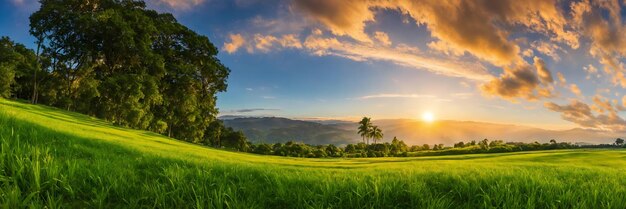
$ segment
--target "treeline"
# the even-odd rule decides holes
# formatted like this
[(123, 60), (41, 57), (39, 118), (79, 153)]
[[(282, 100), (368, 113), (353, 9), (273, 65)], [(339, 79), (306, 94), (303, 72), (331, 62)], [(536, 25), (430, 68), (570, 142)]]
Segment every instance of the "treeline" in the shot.
[(442, 144), (430, 144), (408, 146), (405, 142), (394, 137), (391, 142), (368, 144), (361, 142), (354, 144), (348, 144), (344, 146), (337, 146), (332, 144), (326, 145), (313, 145), (289, 141), (286, 143), (273, 143), (275, 144), (261, 143), (253, 144), (247, 140), (241, 131), (235, 131), (231, 128), (227, 128), (222, 132), (223, 136), (213, 139), (222, 140), (222, 145), (217, 145), (216, 141), (208, 141), (204, 143), (205, 145), (223, 148), (237, 151), (246, 152), (264, 155), (272, 155), (293, 157), (316, 158), (346, 157), (350, 158), (373, 157), (401, 157), (424, 156), (468, 154), (497, 153), (565, 149), (594, 148), (626, 148), (623, 141), (621, 143), (618, 138), (614, 144), (601, 144), (587, 145), (573, 144), (569, 142), (557, 142), (553, 139), (548, 143), (543, 143), (535, 142), (531, 143), (515, 142), (505, 142), (501, 140), (492, 140), (485, 139), (478, 141), (460, 142), (456, 143), (452, 146), (446, 146)]
[[(230, 71), (216, 57), (218, 50), (206, 37), (198, 34), (181, 24), (170, 14), (147, 10), (144, 1), (126, 0), (40, 0), (41, 8), (30, 16), (30, 33), (36, 40), (36, 49), (29, 49), (3, 36), (0, 40), (0, 97), (23, 99), (35, 104), (44, 104), (82, 113), (108, 120), (119, 126), (148, 130), (186, 141), (198, 143), (209, 140), (206, 135), (211, 124), (217, 121), (216, 93), (225, 91), (227, 86), (226, 80)], [(234, 131), (228, 138), (236, 138)]]

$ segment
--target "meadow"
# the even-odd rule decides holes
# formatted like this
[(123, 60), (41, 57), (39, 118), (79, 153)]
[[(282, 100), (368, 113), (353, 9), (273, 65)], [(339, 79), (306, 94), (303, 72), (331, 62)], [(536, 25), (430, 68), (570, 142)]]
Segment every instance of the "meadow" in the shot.
[(168, 138), (151, 132), (121, 128), (88, 116), (48, 107), (0, 99), (0, 207), (5, 208), (265, 208), (626, 208), (626, 151), (619, 149), (586, 149), (424, 157), (349, 158), (315, 159), (269, 156), (232, 152), (204, 147)]

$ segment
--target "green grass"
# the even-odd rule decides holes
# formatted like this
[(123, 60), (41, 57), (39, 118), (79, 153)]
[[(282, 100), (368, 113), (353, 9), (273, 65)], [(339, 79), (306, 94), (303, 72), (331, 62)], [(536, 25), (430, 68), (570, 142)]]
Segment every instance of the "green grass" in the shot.
[(0, 206), (4, 208), (227, 208), (626, 208), (626, 152), (622, 150), (568, 150), (426, 157), (334, 159), (307, 159), (257, 155), (231, 152), (202, 147), (174, 140), (149, 132), (120, 128), (90, 117), (43, 106), (38, 106), (0, 99)]

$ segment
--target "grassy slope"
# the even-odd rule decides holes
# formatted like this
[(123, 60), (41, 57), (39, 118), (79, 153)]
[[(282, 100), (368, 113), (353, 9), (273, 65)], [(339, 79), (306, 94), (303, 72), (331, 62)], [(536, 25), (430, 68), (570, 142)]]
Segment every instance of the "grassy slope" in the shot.
[(35, 106), (0, 99), (0, 207), (17, 208), (26, 206), (115, 208), (124, 207), (168, 208), (181, 207), (214, 208), (451, 208), (472, 208), (487, 207), (510, 208), (626, 208), (626, 152), (619, 150), (579, 150), (408, 158), (342, 159), (305, 159), (255, 155), (210, 149), (169, 139), (150, 132), (125, 129), (82, 115), (42, 106)]

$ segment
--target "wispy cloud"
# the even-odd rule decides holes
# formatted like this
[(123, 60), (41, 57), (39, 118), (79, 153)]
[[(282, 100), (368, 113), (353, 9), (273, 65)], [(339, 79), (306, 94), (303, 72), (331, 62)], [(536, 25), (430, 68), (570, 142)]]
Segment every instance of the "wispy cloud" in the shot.
[(407, 48), (406, 46), (396, 47), (369, 44), (342, 42), (335, 38), (326, 38), (319, 34), (314, 33), (304, 41), (304, 46), (312, 53), (319, 56), (334, 55), (358, 61), (367, 61), (372, 60), (385, 61), (389, 61), (398, 65), (427, 70), (439, 74), (448, 76), (465, 78), (473, 80), (486, 81), (494, 78), (483, 65), (477, 62), (467, 62), (456, 60), (442, 59), (431, 56), (427, 56), (415, 53), (415, 50), (407, 51), (414, 48)]
[(199, 5), (205, 2), (205, 0), (147, 0), (159, 6), (166, 6), (173, 9), (180, 10), (187, 10)]
[(270, 108), (251, 108), (247, 109), (237, 109), (224, 111), (224, 113), (247, 113), (254, 112), (271, 111), (280, 111), (280, 109)]
[(436, 96), (435, 95), (421, 94), (377, 94), (373, 95), (368, 95), (360, 97), (357, 98), (360, 99), (371, 99), (390, 98), (411, 98), (415, 99), (420, 98), (436, 98)]

